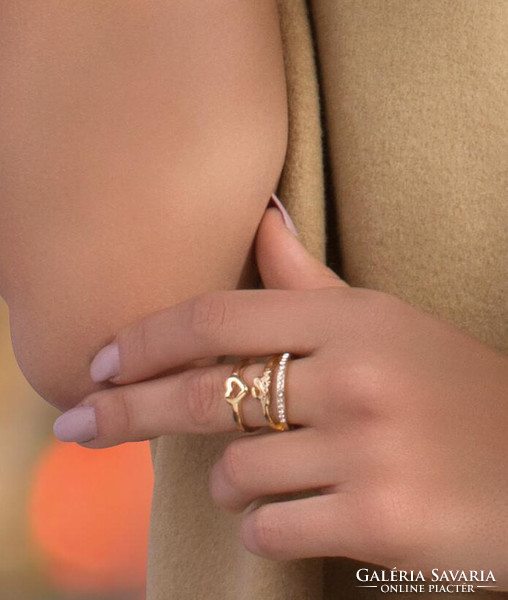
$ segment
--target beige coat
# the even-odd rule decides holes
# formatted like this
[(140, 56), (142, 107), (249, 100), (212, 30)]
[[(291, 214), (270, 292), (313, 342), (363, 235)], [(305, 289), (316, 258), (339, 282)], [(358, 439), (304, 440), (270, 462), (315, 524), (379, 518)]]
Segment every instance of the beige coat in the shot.
[[(328, 245), (328, 261), (350, 285), (387, 291), (428, 312), (450, 320), (501, 351), (508, 352), (508, 2), (501, 0), (309, 0), (279, 0), (289, 96), (290, 120), (289, 150), (278, 193), (294, 220), (307, 247), (322, 259)], [(269, 561), (247, 552), (238, 541), (239, 517), (218, 509), (211, 501), (207, 485), (208, 471), (237, 433), (218, 436), (171, 435), (152, 442), (156, 482), (151, 527), (147, 600), (313, 600), (363, 597), (374, 600), (377, 592), (355, 588), (354, 573), (359, 564), (340, 559), (317, 559), (283, 562)], [(325, 237), (325, 217), (330, 229)]]

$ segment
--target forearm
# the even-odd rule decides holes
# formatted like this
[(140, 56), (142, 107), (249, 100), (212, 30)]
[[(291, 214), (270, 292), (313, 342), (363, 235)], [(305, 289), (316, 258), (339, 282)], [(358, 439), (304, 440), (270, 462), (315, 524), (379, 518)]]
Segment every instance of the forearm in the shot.
[[(286, 105), (282, 58), (275, 4), (270, 0), (254, 3), (243, 1), (200, 2), (110, 3), (98, 10), (96, 5), (45, 1), (32, 5), (11, 4), (2, 22), (1, 77), (12, 82), (2, 105), (1, 129), (6, 151), (2, 157), (3, 185), (1, 201), (0, 276), (2, 291), (9, 305), (14, 346), (25, 375), (41, 395), (61, 408), (72, 406), (94, 388), (88, 376), (89, 359), (119, 328), (143, 315), (208, 289), (231, 288), (252, 283), (253, 263), (250, 251), (256, 228), (282, 169), (286, 140)], [(19, 22), (29, 23), (20, 31)]]

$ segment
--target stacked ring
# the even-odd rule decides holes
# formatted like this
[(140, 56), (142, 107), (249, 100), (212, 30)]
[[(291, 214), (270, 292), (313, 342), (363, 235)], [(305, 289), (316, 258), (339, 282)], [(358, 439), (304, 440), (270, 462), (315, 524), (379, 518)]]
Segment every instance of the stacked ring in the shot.
[(273, 419), (270, 409), (271, 401), (272, 378), (274, 367), (277, 361), (277, 356), (273, 356), (266, 364), (262, 376), (254, 378), (252, 387), (251, 388), (251, 395), (260, 402), (263, 412), (265, 418), (273, 429), (278, 429), (277, 423)]
[(243, 371), (246, 366), (253, 361), (247, 358), (240, 361), (234, 368), (231, 376), (226, 379), (225, 384), (225, 400), (231, 405), (233, 412), (233, 418), (239, 430), (243, 432), (248, 432), (255, 431), (259, 428), (245, 425), (243, 421), (241, 407), (241, 402), (249, 393), (249, 387), (242, 379)]
[[(278, 431), (286, 431), (294, 427), (287, 422), (285, 384), (288, 360), (292, 357), (289, 352), (271, 356), (266, 364), (262, 376), (254, 378), (253, 384), (250, 388), (250, 394), (260, 402), (265, 418), (271, 428)], [(235, 367), (231, 375), (225, 382), (225, 399), (231, 406), (233, 410), (233, 417), (238, 429), (242, 431), (254, 431), (258, 429), (245, 425), (242, 418), (240, 405), (242, 400), (249, 394), (249, 387), (242, 379), (243, 370), (247, 364), (254, 361), (251, 359), (242, 359)], [(271, 410), (275, 371), (276, 369), (275, 386), (277, 420), (273, 416)]]
[(283, 431), (287, 430), (291, 427), (287, 421), (285, 402), (285, 386), (287, 366), (290, 356), (290, 355), (287, 351), (278, 358), (278, 368), (276, 384), (277, 409), (278, 419), (278, 429)]

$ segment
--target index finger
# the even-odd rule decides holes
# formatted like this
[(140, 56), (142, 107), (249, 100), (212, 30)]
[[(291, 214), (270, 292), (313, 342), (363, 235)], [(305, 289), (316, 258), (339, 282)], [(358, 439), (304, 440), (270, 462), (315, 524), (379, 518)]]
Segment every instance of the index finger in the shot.
[(326, 314), (324, 305), (331, 306), (322, 290), (234, 290), (208, 292), (154, 313), (120, 331), (113, 342), (101, 350), (92, 361), (90, 370), (92, 379), (97, 382), (108, 380), (121, 384), (139, 381), (198, 360), (226, 355), (237, 356), (262, 356), (282, 352), (290, 352), (295, 355), (307, 355), (322, 344), (326, 336), (328, 327), (322, 315)]

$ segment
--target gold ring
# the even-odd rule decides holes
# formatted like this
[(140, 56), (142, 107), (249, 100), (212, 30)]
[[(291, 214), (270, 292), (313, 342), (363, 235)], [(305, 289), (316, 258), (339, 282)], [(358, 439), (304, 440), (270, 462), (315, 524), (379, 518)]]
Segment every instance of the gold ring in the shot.
[[(290, 354), (286, 351), (285, 353), (272, 356), (267, 363), (262, 376), (254, 379), (251, 389), (251, 395), (260, 401), (263, 410), (263, 414), (270, 427), (278, 431), (286, 431), (294, 427), (287, 422), (285, 402), (286, 401), (285, 390), (285, 385), (287, 366)], [(273, 418), (270, 408), (271, 407), (274, 369), (277, 365), (276, 386), (276, 399), (277, 421)]]
[(233, 419), (239, 430), (243, 432), (251, 432), (260, 429), (259, 427), (251, 427), (244, 424), (242, 416), (241, 406), (241, 402), (249, 393), (249, 387), (242, 379), (243, 371), (246, 366), (254, 360), (248, 358), (240, 361), (234, 368), (231, 376), (226, 379), (225, 384), (225, 400), (231, 405), (233, 412)]
[(286, 352), (278, 357), (278, 367), (276, 383), (276, 398), (278, 419), (281, 430), (287, 430), (293, 427), (287, 422), (286, 408), (285, 404), (286, 402), (285, 383), (288, 363), (291, 356), (289, 352)]
[(270, 411), (271, 399), (271, 391), (273, 368), (276, 362), (277, 356), (273, 356), (268, 361), (265, 366), (263, 373), (261, 377), (255, 377), (251, 389), (251, 395), (259, 401), (263, 411), (263, 415), (273, 429), (279, 429), (278, 425), (273, 419)]

